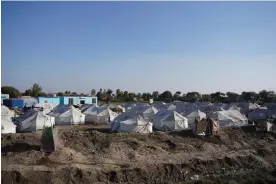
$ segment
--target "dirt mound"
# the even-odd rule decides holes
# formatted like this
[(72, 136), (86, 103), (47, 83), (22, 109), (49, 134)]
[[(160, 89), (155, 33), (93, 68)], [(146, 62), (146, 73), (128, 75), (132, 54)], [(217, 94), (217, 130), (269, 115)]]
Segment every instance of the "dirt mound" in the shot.
[[(46, 157), (40, 151), (40, 146), (41, 132), (23, 134), (7, 135), (2, 135), (2, 183), (105, 183), (109, 182), (114, 183), (220, 183), (223, 181), (230, 183), (244, 183), (254, 181), (258, 181), (262, 183), (276, 183), (276, 159), (275, 155), (276, 147), (276, 135), (272, 133), (257, 132), (250, 127), (244, 128), (223, 128), (218, 136), (208, 137), (194, 137), (189, 130), (171, 133), (155, 132), (147, 135), (135, 133), (109, 133), (108, 128), (90, 126), (68, 126), (56, 127), (54, 131), (55, 140), (57, 151)], [(249, 176), (253, 177), (253, 181)]]

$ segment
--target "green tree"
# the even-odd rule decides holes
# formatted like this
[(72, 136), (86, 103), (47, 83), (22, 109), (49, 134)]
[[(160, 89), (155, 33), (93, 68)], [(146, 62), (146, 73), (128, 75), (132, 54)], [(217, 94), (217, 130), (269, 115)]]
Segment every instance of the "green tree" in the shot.
[(211, 97), (210, 94), (204, 94), (203, 93), (202, 98), (201, 100), (206, 102), (207, 101), (211, 102), (209, 101), (211, 101)]
[(106, 93), (107, 95), (107, 101), (109, 102), (111, 100), (113, 91), (110, 89), (108, 89)]
[(64, 95), (69, 96), (71, 95), (71, 91), (65, 91)]
[(57, 96), (64, 96), (63, 92), (59, 92), (58, 91)]
[(103, 92), (102, 94), (102, 89), (101, 87), (96, 96), (98, 97), (98, 100), (102, 100)]
[(188, 92), (186, 95), (186, 101), (190, 102), (194, 102), (202, 100), (201, 99), (201, 94), (197, 92)]
[(32, 90), (30, 89), (26, 89), (28, 90), (24, 90), (26, 91), (22, 94), (25, 96), (31, 96), (32, 94)]
[(133, 101), (135, 96), (136, 96), (135, 93), (129, 93), (128, 96), (128, 101)]
[(32, 93), (31, 93), (33, 97), (37, 97), (40, 92), (42, 92), (42, 89), (40, 85), (36, 83), (34, 84), (33, 85), (31, 88)]
[(116, 92), (116, 98), (120, 98), (121, 97), (121, 93), (120, 89), (117, 89)]
[(174, 101), (175, 100), (178, 100), (181, 94), (180, 90), (179, 92), (178, 90), (173, 96)]
[(226, 93), (228, 101), (227, 99), (227, 101), (230, 102), (237, 102), (238, 100), (239, 94), (232, 92), (228, 92)]
[(71, 95), (76, 96), (78, 96), (78, 93), (76, 92), (72, 92)]
[(210, 94), (212, 102), (218, 103), (222, 103), (223, 102), (227, 99), (226, 94), (225, 94), (221, 92), (214, 92), (216, 93), (212, 93)]
[(144, 93), (143, 92), (142, 97), (144, 101), (149, 101), (150, 98), (152, 98), (152, 95), (149, 93)]
[(123, 95), (124, 99), (127, 99), (128, 97), (128, 91), (124, 91)]
[(275, 97), (275, 92), (273, 91), (269, 91), (263, 90), (259, 92), (259, 97), (262, 102), (267, 103), (273, 102)]
[(9, 94), (9, 97), (12, 98), (16, 98), (22, 95), (21, 94), (16, 88), (15, 88), (11, 86), (4, 86), (2, 87), (1, 88), (1, 93), (4, 94)]
[(172, 98), (173, 97), (171, 92), (169, 91), (164, 91), (160, 96), (161, 99), (171, 100)]
[(91, 95), (94, 96), (96, 95), (96, 90), (94, 89), (91, 90)]
[(247, 92), (245, 91), (244, 90), (240, 96), (239, 101), (241, 98), (241, 101), (248, 102), (256, 102), (259, 98), (259, 94), (256, 93), (252, 91)]
[(44, 92), (39, 92), (38, 96), (43, 97), (47, 97), (47, 94)]
[(153, 99), (156, 100), (158, 98), (159, 94), (159, 92), (158, 91), (154, 91), (152, 94)]
[(141, 93), (138, 93), (137, 96), (138, 99), (141, 99), (142, 96)]

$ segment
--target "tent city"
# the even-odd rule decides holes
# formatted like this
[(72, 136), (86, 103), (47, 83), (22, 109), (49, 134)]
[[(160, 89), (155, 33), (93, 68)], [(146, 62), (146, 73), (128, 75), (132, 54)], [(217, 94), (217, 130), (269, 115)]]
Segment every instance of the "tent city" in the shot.
[(276, 3), (272, 2), (105, 2), (11, 2), (1, 2), (1, 73), (1, 184), (76, 184), (105, 183), (178, 184), (182, 183), (213, 184), (257, 183), (264, 184), (276, 183), (276, 90), (275, 86), (276, 72)]

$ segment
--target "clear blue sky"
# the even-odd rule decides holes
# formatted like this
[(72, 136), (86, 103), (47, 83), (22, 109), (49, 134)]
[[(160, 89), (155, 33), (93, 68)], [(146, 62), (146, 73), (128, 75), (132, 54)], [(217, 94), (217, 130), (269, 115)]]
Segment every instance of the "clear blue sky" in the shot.
[(170, 90), (174, 92), (178, 90), (184, 93), (191, 91), (197, 91), (202, 93), (234, 91), (239, 92), (246, 90), (258, 91), (262, 89), (268, 89), (276, 90), (276, 2), (2, 2), (2, 85), (11, 85), (23, 91), (36, 82), (40, 84), (46, 92), (51, 91), (55, 92), (68, 90), (79, 92), (87, 92), (93, 89), (106, 88), (126, 90), (134, 92), (146, 92)]

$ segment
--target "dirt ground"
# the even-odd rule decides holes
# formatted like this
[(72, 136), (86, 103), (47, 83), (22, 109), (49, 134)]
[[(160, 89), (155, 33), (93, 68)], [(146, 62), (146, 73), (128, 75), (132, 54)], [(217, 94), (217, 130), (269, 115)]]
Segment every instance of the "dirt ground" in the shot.
[(56, 151), (47, 157), (40, 151), (40, 146), (41, 132), (16, 134), (2, 135), (1, 139), (2, 155), (1, 159), (2, 163), (2, 176), (1, 180), (3, 184), (21, 183), (44, 184), (48, 183), (59, 184), (113, 183), (168, 183), (166, 184), (176, 183), (276, 183), (276, 133), (255, 132), (253, 128), (225, 128), (221, 130), (219, 136), (211, 137), (193, 137), (189, 131), (184, 131), (172, 133), (156, 132), (147, 135), (135, 133), (110, 133), (107, 128), (90, 125), (83, 125), (81, 126), (59, 126), (55, 127), (54, 132), (56, 147)]

